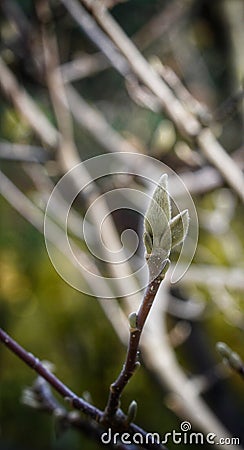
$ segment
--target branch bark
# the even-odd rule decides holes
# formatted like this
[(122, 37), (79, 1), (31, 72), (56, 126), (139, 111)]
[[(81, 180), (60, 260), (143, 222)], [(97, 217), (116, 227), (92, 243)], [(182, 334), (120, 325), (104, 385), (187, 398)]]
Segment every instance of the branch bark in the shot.
[[(79, 397), (61, 381), (42, 364), (39, 359), (34, 356), (33, 354), (29, 353), (13, 339), (0, 327), (0, 341), (28, 366), (49, 383), (73, 408), (83, 412), (88, 417), (92, 419), (96, 422), (101, 423), (104, 415), (102, 411)], [(153, 442), (155, 441), (141, 428), (134, 424), (127, 425), (126, 416), (121, 412), (120, 416), (111, 424), (112, 432), (128, 432), (132, 439), (135, 434), (140, 434), (145, 443), (140, 447), (150, 450), (165, 450), (165, 446)]]

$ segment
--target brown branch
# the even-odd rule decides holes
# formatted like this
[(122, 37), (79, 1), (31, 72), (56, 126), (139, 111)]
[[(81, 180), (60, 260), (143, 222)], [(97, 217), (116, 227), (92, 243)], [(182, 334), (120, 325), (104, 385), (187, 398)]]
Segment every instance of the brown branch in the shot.
[(101, 411), (94, 407), (78, 396), (73, 392), (43, 365), (38, 358), (33, 355), (34, 354), (29, 353), (8, 335), (5, 331), (0, 328), (0, 339), (7, 348), (8, 348), (32, 369), (36, 372), (42, 377), (64, 398), (76, 409), (83, 411), (87, 416), (97, 421), (98, 421), (101, 416)]
[[(121, 444), (114, 444), (113, 441), (109, 443), (102, 443), (102, 436), (104, 429), (102, 426), (93, 420), (81, 417), (80, 413), (76, 411), (69, 411), (57, 401), (53, 394), (49, 384), (39, 375), (33, 384), (33, 385), (24, 389), (22, 396), (22, 403), (30, 407), (47, 413), (54, 416), (58, 425), (58, 431), (63, 432), (68, 428), (72, 428), (82, 433), (91, 439), (95, 440), (98, 444), (106, 445), (107, 448), (122, 450), (127, 450), (128, 446)], [(134, 450), (138, 449), (135, 445)]]
[(115, 415), (119, 407), (120, 399), (122, 392), (135, 372), (137, 365), (138, 348), (143, 328), (150, 311), (161, 282), (163, 277), (158, 276), (148, 284), (143, 300), (136, 316), (136, 327), (131, 327), (130, 336), (125, 363), (116, 381), (111, 384), (109, 396), (106, 408), (105, 409), (105, 419), (109, 419)]
[[(88, 417), (101, 424), (103, 423), (104, 414), (101, 410), (90, 404), (83, 399), (79, 397), (61, 381), (42, 364), (39, 359), (32, 354), (28, 352), (13, 339), (0, 327), (0, 341), (28, 366), (32, 369), (52, 386), (56, 392), (57, 392), (75, 409), (84, 413)], [(143, 441), (143, 445), (140, 447), (150, 450), (165, 450), (165, 446), (154, 442), (153, 437), (135, 424), (128, 424), (126, 416), (121, 412), (112, 423), (107, 425), (111, 427), (112, 435), (116, 432), (123, 433), (128, 432), (132, 439), (134, 435), (139, 434)]]

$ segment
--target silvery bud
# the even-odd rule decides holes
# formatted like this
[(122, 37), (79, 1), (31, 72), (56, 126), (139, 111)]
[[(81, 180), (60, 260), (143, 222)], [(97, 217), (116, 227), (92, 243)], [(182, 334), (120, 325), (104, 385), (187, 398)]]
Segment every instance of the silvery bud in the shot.
[(128, 317), (130, 329), (130, 332), (133, 332), (138, 330), (137, 325), (137, 313), (135, 312), (131, 312), (133, 313), (130, 313), (129, 317)]
[[(146, 257), (150, 266), (151, 276), (159, 276), (161, 268), (164, 269), (164, 276), (166, 271), (165, 265), (161, 264), (168, 259), (172, 248), (184, 241), (188, 230), (189, 222), (189, 215), (187, 210), (185, 210), (173, 218), (171, 218), (171, 206), (170, 197), (168, 191), (168, 177), (165, 173), (160, 179), (158, 185), (155, 190), (151, 201), (145, 215), (145, 223), (144, 242), (147, 254)], [(167, 268), (169, 264), (167, 262)]]
[(128, 409), (127, 418), (127, 423), (129, 424), (133, 422), (135, 420), (137, 412), (137, 403), (134, 399), (130, 404)]
[(171, 215), (171, 207), (170, 200), (168, 192), (168, 177), (165, 173), (160, 179), (158, 185), (155, 190), (151, 201), (145, 215), (145, 235), (144, 239), (146, 248), (150, 246), (150, 238), (154, 248), (159, 246), (162, 235), (168, 228), (168, 223), (170, 219)]
[(235, 352), (226, 344), (223, 342), (218, 342), (216, 345), (216, 347), (220, 354), (229, 365), (231, 367), (235, 370), (239, 371), (242, 370), (243, 364), (243, 362), (240, 356)]

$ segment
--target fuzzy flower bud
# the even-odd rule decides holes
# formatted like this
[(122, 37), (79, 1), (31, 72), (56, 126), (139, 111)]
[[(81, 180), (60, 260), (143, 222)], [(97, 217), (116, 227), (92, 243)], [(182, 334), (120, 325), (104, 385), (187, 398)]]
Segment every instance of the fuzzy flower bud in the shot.
[(164, 276), (169, 265), (169, 261), (165, 265), (165, 262), (168, 258), (172, 249), (173, 248), (184, 241), (188, 230), (189, 222), (189, 217), (188, 210), (185, 210), (172, 218), (171, 215), (171, 203), (168, 191), (168, 177), (165, 173), (160, 179), (158, 184), (155, 190), (151, 201), (145, 215), (145, 223), (144, 242), (147, 252), (146, 257), (148, 261), (149, 269), (153, 277), (157, 276), (163, 271)]

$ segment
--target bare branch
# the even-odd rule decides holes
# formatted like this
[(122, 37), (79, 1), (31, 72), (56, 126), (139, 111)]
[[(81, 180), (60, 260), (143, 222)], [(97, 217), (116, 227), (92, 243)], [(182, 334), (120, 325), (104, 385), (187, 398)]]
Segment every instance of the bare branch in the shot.
[(83, 411), (87, 416), (97, 421), (101, 416), (101, 411), (89, 404), (84, 400), (76, 395), (43, 365), (40, 360), (30, 353), (29, 353), (15, 341), (5, 332), (0, 328), (0, 339), (4, 345), (8, 348), (32, 369), (38, 373), (42, 377), (63, 397), (76, 409)]
[(110, 66), (106, 59), (102, 53), (97, 53), (92, 55), (84, 54), (81, 57), (77, 58), (70, 62), (65, 63), (60, 66), (62, 77), (64, 83), (69, 83), (95, 74), (106, 69)]
[(123, 368), (115, 382), (111, 383), (109, 397), (105, 411), (105, 419), (109, 421), (116, 413), (119, 407), (120, 399), (122, 392), (135, 372), (137, 365), (136, 367), (138, 353), (138, 349), (141, 335), (145, 323), (154, 301), (155, 297), (160, 285), (162, 278), (158, 277), (150, 283), (149, 283), (142, 302), (136, 317), (137, 317), (135, 327), (131, 327), (129, 344), (128, 346), (125, 364), (124, 363)]
[(64, 5), (74, 19), (91, 40), (103, 53), (106, 57), (116, 69), (122, 76), (126, 76), (130, 73), (130, 69), (128, 64), (125, 58), (121, 54), (116, 47), (112, 42), (100, 28), (99, 28), (94, 20), (86, 10), (75, 0), (60, 0)]
[(219, 171), (223, 177), (227, 182), (239, 196), (244, 203), (244, 177), (242, 171), (229, 155), (226, 152), (216, 139), (210, 129), (204, 129), (198, 137), (198, 141), (202, 151), (206, 157)]
[(8, 142), (4, 142), (0, 141), (0, 158), (3, 159), (13, 161), (17, 161), (34, 163), (38, 163), (42, 164), (49, 160), (50, 156), (42, 147), (40, 147), (29, 145), (19, 144), (15, 144)]
[[(196, 118), (184, 108), (182, 104), (156, 72), (153, 69), (112, 17), (106, 9), (99, 3), (92, 0), (81, 0), (87, 8), (91, 10), (97, 21), (110, 37), (124, 55), (134, 72), (141, 80), (160, 100), (166, 112), (182, 133), (182, 134), (191, 139), (195, 139), (197, 143), (209, 161), (218, 168), (225, 179), (228, 183), (244, 202), (244, 178), (241, 172), (232, 159), (221, 146), (218, 142), (210, 129), (204, 129)], [(235, 175), (238, 181), (233, 180)]]
[(18, 83), (16, 79), (5, 63), (0, 56), (0, 86), (5, 94), (12, 102), (21, 115), (24, 117), (36, 133), (45, 144), (54, 149), (57, 146), (59, 138), (58, 133), (45, 116), (36, 105), (32, 99), (29, 95)]
[[(59, 161), (63, 171), (67, 172), (81, 162), (74, 140), (73, 131), (73, 125), (66, 94), (65, 88), (59, 68), (59, 60), (58, 47), (55, 35), (50, 33), (46, 28), (44, 19), (52, 16), (47, 2), (42, 2), (41, 6), (38, 11), (41, 20), (43, 19), (42, 31), (44, 56), (46, 65), (46, 71), (47, 83), (55, 112), (61, 136), (62, 136), (58, 150)], [(104, 242), (103, 251), (106, 256), (109, 246), (115, 249), (120, 248), (120, 243), (115, 226), (110, 214), (105, 199), (100, 200), (99, 208), (92, 208), (91, 213), (93, 223), (99, 233), (101, 221), (102, 217), (107, 217), (107, 222), (106, 229), (103, 235)], [(115, 260), (109, 266), (110, 271), (115, 276), (120, 291), (120, 295), (124, 296), (124, 284), (123, 277), (126, 277), (132, 273), (129, 263), (125, 257), (124, 262), (118, 266), (116, 263), (116, 254), (114, 254)], [(99, 196), (99, 191), (96, 185), (93, 181), (85, 166), (80, 164), (79, 166), (80, 174), (80, 179), (87, 182), (90, 186), (90, 191), (92, 191), (85, 199), (90, 206)], [(134, 296), (135, 300), (139, 301), (138, 286), (134, 277), (130, 276), (127, 281), (131, 286), (131, 292), (135, 292)], [(73, 184), (80, 193), (80, 183), (77, 177), (72, 176), (70, 171)]]
[[(80, 397), (79, 397), (42, 364), (39, 359), (34, 356), (33, 354), (29, 353), (8, 335), (5, 331), (0, 328), (0, 341), (16, 355), (20, 359), (51, 385), (73, 408), (83, 412), (88, 417), (92, 419), (96, 422), (101, 423), (103, 418), (103, 412)], [(163, 445), (155, 443), (153, 438), (150, 439), (149, 434), (139, 427), (134, 424), (127, 424), (126, 417), (121, 411), (120, 416), (110, 425), (114, 432), (128, 432), (132, 439), (136, 433), (141, 435), (144, 443), (141, 447), (150, 450), (164, 450), (165, 448)]]

